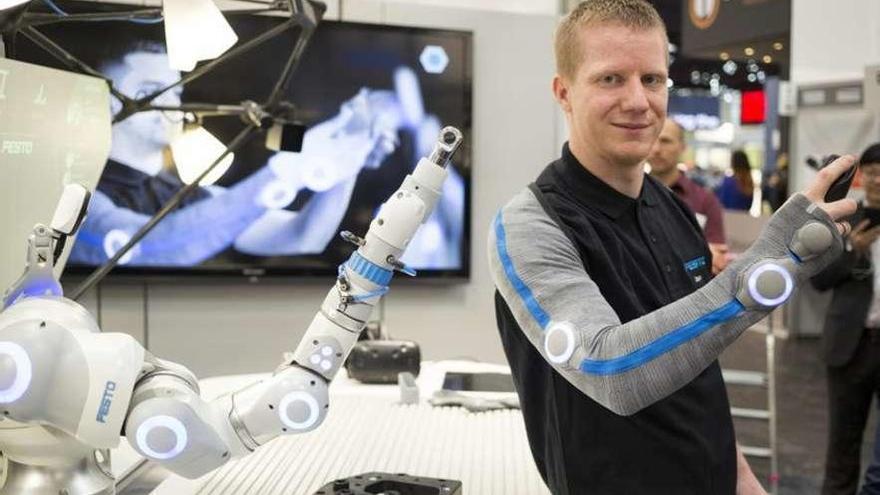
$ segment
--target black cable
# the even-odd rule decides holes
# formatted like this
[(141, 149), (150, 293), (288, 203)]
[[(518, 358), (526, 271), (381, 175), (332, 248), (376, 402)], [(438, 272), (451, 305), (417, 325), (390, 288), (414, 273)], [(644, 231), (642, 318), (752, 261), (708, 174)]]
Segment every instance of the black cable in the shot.
[[(81, 18), (78, 20), (101, 21), (125, 21), (140, 24), (157, 24), (164, 21), (164, 17), (160, 15), (158, 18), (146, 19), (133, 18), (127, 13), (119, 14), (118, 12), (106, 17), (98, 19), (96, 18)], [(52, 0), (43, 0), (46, 5), (54, 12), (63, 18), (72, 17), (72, 15), (63, 10)]]
[(111, 94), (124, 103), (134, 101), (115, 89), (110, 81), (102, 74), (78, 59), (58, 45), (34, 27), (28, 26), (21, 32), (39, 47), (60, 61), (70, 69), (107, 81)]
[(53, 266), (57, 265), (58, 261), (59, 260), (65, 246), (68, 235), (60, 235), (55, 241), (55, 245), (53, 253)]
[(176, 87), (185, 85), (203, 76), (218, 66), (250, 50), (282, 33), (288, 29), (297, 25), (295, 21), (289, 20), (277, 26), (239, 46), (233, 48), (216, 59), (198, 67), (194, 71), (190, 72), (178, 81), (159, 90), (136, 101), (134, 107), (129, 111), (124, 110), (115, 116), (113, 122), (115, 123), (139, 111), (159, 96)]
[(312, 35), (314, 28), (304, 28), (303, 32), (297, 41), (288, 59), (283, 71), (265, 104), (264, 107), (272, 109), (276, 106), (286, 93), (288, 89), (294, 73), (299, 64), (302, 55)]

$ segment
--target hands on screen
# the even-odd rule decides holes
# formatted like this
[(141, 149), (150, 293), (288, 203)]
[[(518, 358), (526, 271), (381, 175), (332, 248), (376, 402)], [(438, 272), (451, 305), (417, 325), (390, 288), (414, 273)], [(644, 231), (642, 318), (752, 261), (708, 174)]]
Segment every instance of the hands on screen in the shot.
[[(411, 68), (401, 66), (394, 71), (394, 90), (363, 89), (342, 104), (335, 116), (310, 128), (304, 136), (303, 150), (299, 153), (277, 153), (267, 163), (284, 185), (275, 184), (274, 189), (284, 189), (291, 194), (274, 193), (269, 210), (235, 240), (235, 249), (256, 256), (271, 256), (321, 253), (335, 233), (347, 208), (355, 179), (363, 168), (377, 168), (398, 147), (398, 132), (405, 129), (414, 136), (413, 167), (417, 158), (429, 154), (441, 127), (439, 118), (425, 112), (419, 80)], [(448, 222), (460, 222), (462, 205), (464, 186), (459, 175), (453, 174), (445, 183), (443, 199), (429, 222), (434, 228), (423, 228), (407, 252), (422, 266), (458, 266), (458, 247), (461, 225), (447, 225)], [(318, 193), (298, 212), (284, 210), (303, 186)]]
[(309, 129), (305, 134), (302, 151), (298, 153), (279, 152), (269, 159), (269, 166), (284, 180), (289, 180), (317, 192), (329, 190), (338, 184), (355, 177), (363, 167), (376, 168), (398, 146), (397, 133), (402, 121), (399, 106), (393, 92), (363, 88), (353, 97), (342, 104), (336, 116)]

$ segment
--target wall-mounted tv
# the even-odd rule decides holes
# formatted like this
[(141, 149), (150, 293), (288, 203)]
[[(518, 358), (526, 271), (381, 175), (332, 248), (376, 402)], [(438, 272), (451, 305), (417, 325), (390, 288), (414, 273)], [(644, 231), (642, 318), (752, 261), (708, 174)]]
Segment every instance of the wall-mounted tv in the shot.
[[(126, 256), (110, 276), (180, 275), (319, 276), (333, 275), (355, 247), (338, 238), (341, 230), (364, 234), (377, 210), (421, 158), (429, 153), (441, 126), (454, 125), (467, 137), (452, 163), (440, 204), (412, 242), (403, 260), (422, 276), (461, 279), (469, 277), (470, 229), (472, 34), (467, 32), (323, 21), (312, 37), (285, 97), (295, 118), (308, 126), (301, 153), (271, 152), (261, 136), (237, 151), (222, 175), (203, 185)], [(114, 125), (111, 154), (68, 263), (67, 274), (86, 274), (108, 259), (194, 174), (189, 163), (199, 163), (209, 146), (204, 130), (226, 144), (245, 126), (238, 116), (204, 118), (199, 130), (179, 111), (154, 111), (137, 114)], [(162, 25), (137, 25), (125, 22), (71, 23), (42, 27), (47, 36), (108, 76), (123, 94), (140, 98), (180, 78), (180, 73), (169, 67)], [(238, 104), (245, 100), (262, 101), (270, 94), (299, 33), (282, 34), (177, 91), (169, 91), (153, 103), (174, 107), (182, 103)], [(284, 21), (281, 17), (226, 13), (241, 42), (257, 36)], [(15, 59), (57, 67), (59, 63), (22, 38), (16, 46)], [(71, 12), (123, 8), (118, 5), (66, 1), (62, 5)]]

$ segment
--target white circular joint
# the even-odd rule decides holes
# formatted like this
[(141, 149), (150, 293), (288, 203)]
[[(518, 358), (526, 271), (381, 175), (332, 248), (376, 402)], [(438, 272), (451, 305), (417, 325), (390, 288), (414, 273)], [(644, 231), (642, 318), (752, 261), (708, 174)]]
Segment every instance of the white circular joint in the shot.
[(573, 354), (575, 349), (575, 334), (573, 325), (569, 322), (554, 322), (549, 325), (544, 338), (544, 349), (548, 359), (555, 364), (559, 364), (567, 362)]
[[(165, 415), (157, 415), (149, 418), (138, 427), (136, 433), (136, 437), (137, 447), (145, 454), (149, 457), (159, 460), (166, 460), (174, 458), (178, 455), (186, 448), (188, 441), (188, 436), (186, 428), (179, 419)], [(169, 450), (162, 452), (154, 450), (148, 443), (147, 438), (150, 433), (157, 428), (164, 428), (169, 430), (175, 435), (175, 445)]]
[(324, 346), (321, 350), (321, 354), (326, 357), (327, 357), (331, 356), (334, 352), (332, 347), (328, 346)]
[[(278, 414), (281, 421), (284, 425), (294, 430), (306, 430), (314, 426), (318, 419), (320, 406), (314, 397), (303, 391), (292, 391), (287, 394), (281, 399), (278, 410)], [(291, 418), (288, 413), (290, 406), (301, 404), (308, 408), (308, 414), (305, 420), (300, 421), (296, 421)]]
[[(117, 252), (130, 241), (131, 235), (124, 231), (119, 229), (112, 229), (106, 233), (103, 242), (103, 249), (108, 259), (116, 255)], [(120, 258), (118, 262), (121, 266), (130, 262), (132, 258), (139, 251), (139, 246), (136, 245)]]
[(257, 203), (268, 209), (275, 210), (284, 208), (291, 203), (296, 197), (298, 192), (293, 185), (287, 183), (280, 180), (275, 180), (265, 185), (258, 195)]
[(331, 361), (329, 360), (325, 360), (321, 361), (320, 366), (321, 367), (323, 371), (329, 371), (332, 367), (333, 366)]
[(310, 363), (314, 365), (319, 365), (322, 359), (321, 356), (316, 353), (312, 354), (309, 358)]
[[(747, 283), (749, 294), (753, 300), (765, 307), (774, 307), (783, 303), (789, 298), (793, 291), (794, 287), (794, 282), (790, 273), (784, 267), (772, 262), (758, 266), (749, 276)], [(780, 280), (776, 277), (781, 277), (782, 284), (775, 292), (778, 294), (768, 294), (762, 293), (762, 288), (767, 289), (759, 285), (765, 285), (761, 279), (776, 286)]]
[(4, 341), (0, 343), (0, 355), (5, 355), (11, 358), (15, 366), (15, 376), (10, 386), (0, 391), (0, 403), (6, 404), (14, 402), (23, 396), (29, 387), (32, 379), (32, 362), (26, 350), (20, 345), (16, 343), (8, 341)]

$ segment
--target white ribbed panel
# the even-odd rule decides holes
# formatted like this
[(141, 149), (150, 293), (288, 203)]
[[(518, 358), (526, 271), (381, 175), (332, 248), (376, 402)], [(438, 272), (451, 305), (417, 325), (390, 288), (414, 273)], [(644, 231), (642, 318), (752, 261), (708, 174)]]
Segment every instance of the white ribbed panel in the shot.
[(332, 399), (329, 414), (321, 428), (308, 434), (278, 438), (247, 457), (230, 463), (199, 480), (185, 493), (183, 480), (173, 478), (165, 481), (154, 493), (214, 495), (311, 495), (320, 487), (332, 480), (372, 471), (399, 473), (436, 478), (461, 480), (465, 495), (540, 495), (549, 493), (538, 474), (529, 451), (521, 413), (518, 409), (471, 414), (462, 408), (448, 407), (436, 408), (426, 404), (400, 405), (391, 403), (388, 398), (339, 396)]

